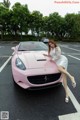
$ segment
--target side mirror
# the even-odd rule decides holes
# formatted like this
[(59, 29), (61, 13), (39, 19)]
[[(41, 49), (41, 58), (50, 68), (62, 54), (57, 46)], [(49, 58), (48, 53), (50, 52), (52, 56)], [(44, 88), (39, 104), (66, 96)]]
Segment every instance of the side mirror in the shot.
[(15, 47), (10, 48), (13, 50), (15, 50)]

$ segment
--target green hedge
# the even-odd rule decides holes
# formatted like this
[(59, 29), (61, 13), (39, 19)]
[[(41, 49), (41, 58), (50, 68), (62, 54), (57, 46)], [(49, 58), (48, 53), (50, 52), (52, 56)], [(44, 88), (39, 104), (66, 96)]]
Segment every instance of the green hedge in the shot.
[[(15, 35), (17, 36), (13, 35), (4, 35), (2, 40), (0, 35), (0, 41), (37, 41), (41, 40), (42, 37), (38, 37), (30, 35), (22, 35), (22, 38), (21, 35)], [(51, 40), (51, 38), (57, 41), (68, 42), (80, 42), (80, 38), (74, 39), (76, 38), (71, 38), (59, 39), (52, 37), (49, 36), (48, 38), (50, 38)]]
[(19, 35), (14, 36), (16, 35), (4, 35), (2, 40), (0, 35), (0, 41), (38, 41), (42, 38), (39, 37), (37, 37), (30, 35), (22, 35), (22, 37)]

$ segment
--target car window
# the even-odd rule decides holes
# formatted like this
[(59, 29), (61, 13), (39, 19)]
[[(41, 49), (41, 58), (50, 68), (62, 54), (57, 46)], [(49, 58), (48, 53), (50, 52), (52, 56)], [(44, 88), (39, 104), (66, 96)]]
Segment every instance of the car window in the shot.
[(18, 51), (41, 51), (46, 50), (44, 51), (48, 50), (47, 44), (46, 46), (43, 42), (21, 42), (19, 46)]

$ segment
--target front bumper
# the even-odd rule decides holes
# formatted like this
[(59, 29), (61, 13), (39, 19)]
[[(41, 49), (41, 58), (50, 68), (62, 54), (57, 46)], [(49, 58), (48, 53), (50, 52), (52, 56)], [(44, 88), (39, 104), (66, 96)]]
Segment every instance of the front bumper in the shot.
[(43, 69), (32, 69), (34, 70), (30, 69), (26, 71), (23, 71), (17, 68), (13, 68), (12, 71), (13, 77), (15, 82), (21, 87), (25, 89), (32, 88), (44, 87), (52, 85), (58, 83), (62, 82), (62, 77), (61, 72), (60, 74), (57, 70), (56, 73), (53, 74), (53, 72), (51, 68), (49, 68), (51, 69), (45, 72), (43, 72)]
[(28, 76), (27, 78), (30, 83), (36, 85), (42, 84), (46, 84), (49, 83), (54, 82), (60, 79), (61, 75), (61, 73), (57, 73), (53, 74), (46, 74), (42, 75)]

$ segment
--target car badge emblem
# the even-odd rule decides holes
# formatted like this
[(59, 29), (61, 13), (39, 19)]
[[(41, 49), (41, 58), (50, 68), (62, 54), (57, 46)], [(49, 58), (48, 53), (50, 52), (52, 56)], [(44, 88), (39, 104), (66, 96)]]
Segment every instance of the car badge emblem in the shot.
[(45, 83), (47, 80), (47, 76), (44, 77)]

